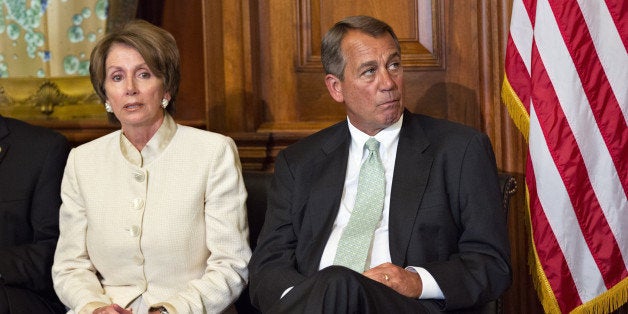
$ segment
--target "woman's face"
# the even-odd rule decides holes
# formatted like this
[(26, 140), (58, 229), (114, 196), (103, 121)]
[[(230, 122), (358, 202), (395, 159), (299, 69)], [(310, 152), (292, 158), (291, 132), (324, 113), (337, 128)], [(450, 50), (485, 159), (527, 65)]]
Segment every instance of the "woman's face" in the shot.
[(164, 92), (163, 80), (154, 75), (139, 52), (132, 47), (115, 42), (111, 47), (105, 61), (105, 69), (106, 73), (104, 85), (107, 101), (111, 106), (116, 117), (121, 123), (123, 129), (142, 127), (157, 129), (161, 124), (164, 116), (164, 111), (161, 105), (162, 98), (170, 99), (170, 95)]

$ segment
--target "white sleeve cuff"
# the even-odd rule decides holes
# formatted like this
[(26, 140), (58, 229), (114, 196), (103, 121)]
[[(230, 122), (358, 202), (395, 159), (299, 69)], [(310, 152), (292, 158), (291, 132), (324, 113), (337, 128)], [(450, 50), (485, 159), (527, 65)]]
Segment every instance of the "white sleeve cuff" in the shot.
[(421, 267), (407, 266), (406, 270), (418, 273), (422, 281), (423, 290), (418, 299), (445, 299), (444, 295), (442, 291), (437, 283), (431, 274), (425, 269)]

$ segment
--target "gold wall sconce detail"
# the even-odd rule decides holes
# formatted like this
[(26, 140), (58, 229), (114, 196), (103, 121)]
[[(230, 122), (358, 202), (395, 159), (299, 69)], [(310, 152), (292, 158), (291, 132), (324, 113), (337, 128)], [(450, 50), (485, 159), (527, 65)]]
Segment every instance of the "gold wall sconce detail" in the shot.
[(88, 77), (64, 77), (62, 78), (22, 78), (0, 79), (0, 114), (26, 120), (37, 120), (44, 119), (63, 120), (86, 119), (106, 119), (106, 114), (98, 96), (94, 92)]

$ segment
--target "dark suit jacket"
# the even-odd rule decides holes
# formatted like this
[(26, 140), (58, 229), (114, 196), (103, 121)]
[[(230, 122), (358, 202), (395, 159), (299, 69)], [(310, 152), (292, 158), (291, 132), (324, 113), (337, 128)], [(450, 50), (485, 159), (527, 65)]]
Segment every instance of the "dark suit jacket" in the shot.
[(0, 116), (0, 313), (59, 313), (64, 311), (53, 290), (50, 271), (59, 231), (58, 227), (60, 200), (60, 184), (69, 149), (66, 139), (61, 135), (45, 128), (33, 126), (17, 120)]
[[(502, 209), (496, 166), (491, 144), (487, 136), (470, 128), (454, 123), (413, 114), (406, 110), (401, 128), (391, 192), (389, 224), (389, 238), (392, 263), (402, 267), (417, 266), (426, 268), (433, 276), (444, 293), (446, 310), (473, 307), (495, 299), (506, 290), (511, 281), (509, 247), (505, 214)], [(320, 260), (339, 208), (347, 165), (350, 137), (347, 122), (343, 121), (304, 139), (280, 152), (275, 162), (275, 174), (269, 194), (269, 205), (266, 219), (250, 264), (250, 293), (253, 304), (265, 312), (286, 289), (297, 284), (317, 271)]]

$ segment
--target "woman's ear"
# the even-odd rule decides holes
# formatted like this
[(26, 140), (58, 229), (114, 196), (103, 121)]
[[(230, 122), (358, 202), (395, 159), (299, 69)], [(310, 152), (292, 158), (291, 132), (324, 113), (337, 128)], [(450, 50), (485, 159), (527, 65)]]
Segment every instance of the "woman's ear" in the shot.
[(328, 90), (332, 98), (336, 101), (341, 103), (344, 101), (344, 97), (342, 89), (342, 81), (334, 75), (330, 74), (327, 74), (325, 78), (325, 83)]

